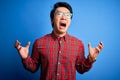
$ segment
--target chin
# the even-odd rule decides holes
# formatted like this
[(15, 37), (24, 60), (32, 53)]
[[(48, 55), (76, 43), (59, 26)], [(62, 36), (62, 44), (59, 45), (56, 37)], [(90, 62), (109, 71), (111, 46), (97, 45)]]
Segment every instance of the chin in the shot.
[(61, 31), (60, 34), (65, 34), (67, 32), (65, 31)]

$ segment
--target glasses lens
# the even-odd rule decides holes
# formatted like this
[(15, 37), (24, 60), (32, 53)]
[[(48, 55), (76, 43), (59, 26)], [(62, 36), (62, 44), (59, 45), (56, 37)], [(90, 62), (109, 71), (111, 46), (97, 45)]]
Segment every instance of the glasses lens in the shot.
[(63, 13), (59, 11), (56, 13), (58, 16), (62, 16), (63, 14)]
[(71, 18), (72, 14), (70, 13), (65, 13), (65, 14), (67, 18)]
[(66, 18), (70, 19), (72, 16), (72, 14), (68, 12), (65, 13), (60, 11), (57, 11), (56, 14), (57, 15), (61, 17), (62, 15), (63, 17), (63, 13), (64, 14)]

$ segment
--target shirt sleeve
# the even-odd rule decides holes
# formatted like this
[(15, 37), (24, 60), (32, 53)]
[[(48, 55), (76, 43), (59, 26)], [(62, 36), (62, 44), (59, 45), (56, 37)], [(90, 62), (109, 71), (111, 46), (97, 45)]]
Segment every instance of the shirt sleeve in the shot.
[(81, 42), (79, 46), (79, 49), (77, 57), (75, 66), (76, 66), (77, 71), (82, 74), (85, 72), (89, 71), (91, 69), (93, 62), (90, 62), (88, 58), (86, 58), (84, 52), (85, 54), (84, 50), (84, 46), (82, 42)]
[(29, 55), (26, 59), (22, 59), (23, 65), (25, 68), (26, 69), (30, 71), (31, 72), (36, 72), (38, 70), (39, 66), (39, 56), (40, 58), (39, 54), (37, 46), (38, 46), (37, 40), (36, 40), (33, 45), (31, 58)]

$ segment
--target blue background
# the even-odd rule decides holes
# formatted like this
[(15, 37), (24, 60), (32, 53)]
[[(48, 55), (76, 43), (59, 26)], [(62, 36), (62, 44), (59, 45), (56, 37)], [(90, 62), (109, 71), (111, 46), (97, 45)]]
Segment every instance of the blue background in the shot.
[(31, 42), (30, 51), (31, 53), (32, 46), (34, 42), (35, 39), (43, 36), (46, 34), (51, 33), (52, 29), (49, 15), (50, 11), (52, 8), (54, 3), (58, 1), (66, 1), (71, 4), (74, 13), (70, 28), (69, 27), (68, 33), (82, 40), (85, 46), (86, 57), (88, 54), (88, 49), (87, 45), (90, 41), (93, 47), (97, 46), (100, 41), (103, 41), (105, 46), (104, 47), (104, 48), (98, 57), (96, 62), (93, 65), (92, 69), (88, 72), (82, 75), (77, 73), (76, 75), (77, 79), (78, 80), (120, 80), (120, 76), (119, 78), (120, 72), (120, 60), (119, 62), (120, 56), (120, 37), (119, 39), (120, 33), (119, 35), (120, 28), (120, 0), (0, 0), (0, 80), (39, 80), (39, 75), (40, 71), (37, 71), (37, 72), (33, 74), (26, 70), (24, 68), (22, 64), (21, 59), (19, 55), (14, 47), (14, 43), (17, 39), (21, 42), (24, 47), (29, 40)]

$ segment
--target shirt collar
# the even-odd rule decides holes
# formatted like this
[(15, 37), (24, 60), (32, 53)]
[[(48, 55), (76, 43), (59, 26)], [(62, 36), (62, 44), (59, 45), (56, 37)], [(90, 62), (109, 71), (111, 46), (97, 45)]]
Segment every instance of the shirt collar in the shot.
[(65, 42), (69, 36), (67, 32), (66, 35), (62, 37), (59, 37), (55, 35), (53, 31), (52, 31), (51, 35), (54, 40), (58, 40), (58, 38), (60, 38), (64, 40)]

